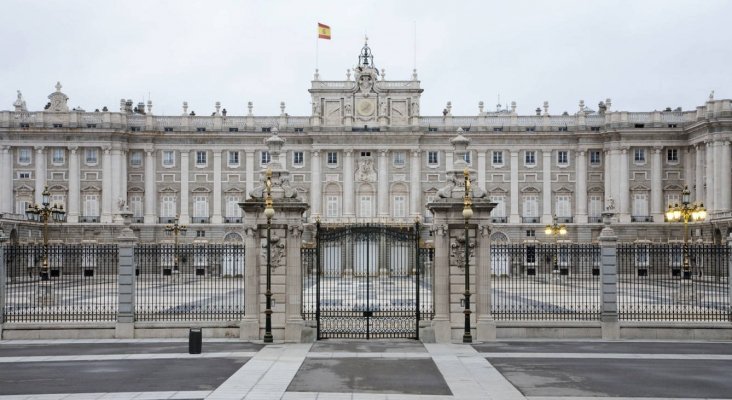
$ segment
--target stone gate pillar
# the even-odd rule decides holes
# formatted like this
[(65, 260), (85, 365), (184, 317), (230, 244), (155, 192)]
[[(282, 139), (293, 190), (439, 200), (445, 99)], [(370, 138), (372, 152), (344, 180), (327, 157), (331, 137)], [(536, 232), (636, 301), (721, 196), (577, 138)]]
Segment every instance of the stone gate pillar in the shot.
[(301, 316), (301, 297), (302, 285), (300, 252), (301, 248), (301, 235), (303, 231), (303, 213), (309, 208), (308, 204), (298, 199), (296, 191), (290, 185), (290, 175), (279, 162), (279, 156), (284, 140), (278, 136), (277, 128), (272, 128), (273, 135), (265, 140), (271, 156), (271, 163), (260, 172), (259, 183), (250, 193), (251, 199), (238, 204), (245, 211), (243, 223), (245, 230), (245, 317), (241, 324), (240, 337), (247, 340), (262, 340), (265, 328), (267, 258), (267, 219), (264, 213), (268, 189), (267, 180), (271, 182), (269, 191), (275, 213), (270, 222), (270, 252), (272, 305), (272, 333), (275, 341), (300, 342), (304, 322)]
[(466, 201), (465, 178), (467, 174), (470, 185), (468, 197), (473, 214), (467, 221), (468, 233), (467, 245), (469, 257), (468, 262), (470, 286), (470, 324), (474, 341), (495, 340), (495, 324), (491, 312), (491, 299), (490, 214), (496, 204), (489, 201), (483, 188), (476, 185), (477, 173), (463, 160), (470, 140), (461, 135), (462, 129), (458, 129), (458, 136), (450, 140), (455, 151), (453, 169), (446, 171), (447, 186), (438, 191), (439, 199), (427, 205), (434, 216), (432, 229), (434, 234), (435, 256), (434, 262), (435, 274), (435, 284), (433, 291), (435, 306), (435, 313), (432, 323), (436, 342), (448, 342), (461, 340), (464, 331), (465, 265), (465, 219), (463, 213)]

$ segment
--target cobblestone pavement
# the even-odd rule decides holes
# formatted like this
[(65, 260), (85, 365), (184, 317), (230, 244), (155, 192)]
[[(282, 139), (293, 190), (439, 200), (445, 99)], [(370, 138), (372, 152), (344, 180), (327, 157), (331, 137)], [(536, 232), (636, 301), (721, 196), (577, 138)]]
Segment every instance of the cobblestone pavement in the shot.
[(520, 399), (543, 400), (566, 399), (606, 399), (732, 398), (732, 344), (719, 342), (581, 341), (529, 341), (509, 340), (471, 345), (455, 344), (424, 344), (414, 341), (361, 341), (331, 340), (308, 344), (264, 344), (226, 340), (205, 340), (201, 355), (189, 355), (186, 340), (92, 340), (0, 341), (0, 399), (276, 399), (299, 400), (322, 399), (405, 400), (428, 399)]

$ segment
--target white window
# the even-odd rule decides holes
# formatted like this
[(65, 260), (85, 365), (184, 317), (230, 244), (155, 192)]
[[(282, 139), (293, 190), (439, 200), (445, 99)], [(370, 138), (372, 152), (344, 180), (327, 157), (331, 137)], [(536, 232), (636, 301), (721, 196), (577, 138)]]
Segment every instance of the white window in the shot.
[(666, 197), (666, 206), (670, 205), (674, 206), (680, 204), (681, 204), (681, 199), (679, 194), (677, 193), (668, 193)]
[(361, 195), (359, 198), (359, 216), (361, 217), (368, 218), (372, 217), (373, 199), (371, 195)]
[(675, 163), (679, 161), (678, 157), (678, 153), (677, 149), (673, 148), (674, 149), (667, 149), (667, 161), (670, 163)]
[(603, 200), (601, 196), (597, 195), (589, 195), (588, 213), (589, 217), (596, 218), (600, 217), (603, 210)]
[(62, 207), (65, 211), (66, 207), (66, 196), (63, 194), (52, 194), (50, 200), (50, 204), (52, 208), (54, 206), (58, 207)]
[(133, 218), (141, 218), (144, 216), (143, 211), (144, 211), (143, 206), (143, 201), (141, 195), (133, 195), (129, 197), (129, 201), (130, 209), (133, 214)]
[(64, 163), (65, 159), (65, 150), (62, 148), (55, 148), (53, 149), (52, 158), (52, 163), (55, 164), (59, 165)]
[(393, 198), (393, 216), (397, 218), (402, 218), (406, 217), (406, 199), (404, 195), (395, 195)]
[(293, 165), (300, 166), (302, 166), (304, 163), (303, 151), (296, 151), (294, 152), (293, 153)]
[(472, 152), (468, 151), (463, 154), (463, 158), (466, 163), (469, 164), (471, 163), (471, 153)]
[(601, 162), (601, 156), (600, 151), (590, 151), (590, 164), (593, 165), (599, 165)]
[(86, 149), (85, 150), (85, 158), (86, 164), (91, 165), (96, 165), (98, 161), (98, 150), (95, 148), (88, 148)]
[(558, 165), (567, 165), (568, 163), (568, 152), (566, 151), (561, 150), (557, 152), (557, 161)]
[(83, 216), (88, 217), (99, 217), (99, 198), (98, 194), (84, 194), (84, 199)]
[(337, 165), (338, 161), (337, 152), (327, 152), (327, 164), (332, 166), (333, 165)]
[(29, 148), (19, 148), (18, 153), (18, 163), (21, 164), (30, 164), (31, 162), (31, 149)]
[(493, 151), (492, 154), (492, 164), (495, 165), (503, 165), (503, 151)]
[(229, 151), (228, 154), (228, 164), (231, 166), (238, 166), (240, 163), (240, 155), (239, 151)]
[(196, 165), (199, 166), (205, 166), (207, 163), (207, 152), (205, 151), (196, 151)]
[(525, 151), (525, 165), (535, 165), (536, 163), (536, 155), (535, 151)]
[(634, 150), (634, 162), (637, 163), (641, 163), (639, 164), (645, 163), (645, 149), (641, 148), (637, 148), (635, 149)]
[(428, 154), (428, 164), (431, 165), (435, 165), (439, 164), (439, 160), (438, 153), (437, 151), (429, 151)]
[(523, 198), (523, 217), (527, 217), (532, 218), (538, 217), (538, 199), (536, 195), (525, 195)]
[(498, 218), (506, 217), (505, 196), (501, 195), (490, 196), (490, 201), (497, 204), (491, 213), (491, 216)]
[(174, 151), (170, 150), (166, 150), (162, 152), (163, 157), (162, 161), (162, 165), (166, 167), (170, 167), (175, 165), (175, 155)]
[(566, 218), (572, 216), (571, 209), (571, 195), (556, 195), (556, 204), (555, 208), (556, 212), (556, 216)]
[(204, 195), (193, 196), (193, 217), (203, 218), (207, 218), (209, 215), (208, 197)]
[(330, 218), (338, 217), (340, 214), (340, 197), (331, 195), (326, 197), (326, 216)]
[(644, 217), (648, 216), (648, 197), (647, 193), (633, 193), (633, 216), (638, 217)]
[(269, 152), (270, 151), (262, 151), (260, 154), (260, 163), (262, 166), (266, 166), (267, 165), (271, 162), (271, 156)]
[(394, 152), (393, 155), (393, 164), (396, 166), (403, 166), (405, 163), (405, 159), (406, 157), (405, 152)]
[(242, 217), (242, 211), (238, 204), (240, 201), (240, 196), (226, 196), (226, 217), (233, 218), (238, 218)]
[(176, 203), (177, 199), (175, 195), (165, 195), (161, 197), (161, 204), (160, 217), (167, 218), (174, 218), (176, 215), (176, 208), (177, 210)]
[(138, 166), (142, 165), (142, 152), (138, 151), (132, 151), (130, 155), (130, 164), (133, 166)]

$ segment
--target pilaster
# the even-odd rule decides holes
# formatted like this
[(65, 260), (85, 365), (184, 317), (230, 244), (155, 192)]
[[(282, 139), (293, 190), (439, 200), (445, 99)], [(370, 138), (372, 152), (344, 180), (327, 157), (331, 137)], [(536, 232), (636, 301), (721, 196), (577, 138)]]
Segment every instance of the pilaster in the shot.
[(663, 194), (662, 169), (662, 153), (663, 147), (658, 146), (652, 148), (651, 163), (651, 208), (650, 212), (655, 222), (660, 222), (664, 220)]
[(700, 144), (696, 144), (694, 147), (695, 159), (695, 180), (693, 188), (695, 189), (695, 196), (694, 200), (697, 202), (706, 203), (705, 198), (704, 175), (705, 177), (704, 170), (705, 166), (704, 159), (704, 152)]
[(388, 160), (388, 150), (384, 149), (380, 149), (378, 152), (378, 162), (379, 166), (378, 177), (377, 199), (378, 209), (378, 217), (384, 218), (389, 216), (389, 183)]
[(214, 169), (213, 176), (214, 181), (213, 186), (213, 213), (211, 223), (215, 224), (219, 224), (223, 223), (222, 212), (222, 198), (221, 200), (222, 190), (221, 174), (222, 166), (222, 150), (213, 150), (213, 165)]
[(510, 213), (509, 222), (512, 224), (517, 224), (521, 222), (519, 211), (519, 192), (518, 179), (519, 181), (518, 168), (519, 163), (518, 160), (519, 152), (513, 149), (510, 153)]
[(190, 175), (189, 171), (190, 167), (189, 154), (190, 154), (188, 150), (182, 150), (180, 153), (180, 194), (179, 217), (180, 224), (190, 224), (189, 209), (189, 183)]
[(542, 216), (542, 223), (546, 224), (550, 224), (553, 222), (552, 201), (552, 188), (551, 184), (552, 180), (551, 168), (552, 154), (552, 150), (542, 150), (543, 165), (542, 166), (542, 193), (543, 197)]
[(705, 203), (706, 209), (710, 212), (716, 211), (715, 194), (715, 162), (713, 145), (714, 147), (714, 142), (708, 139), (705, 143), (705, 150), (706, 171), (704, 176), (706, 177), (706, 186)]
[(249, 198), (250, 192), (254, 189), (255, 185), (254, 174), (254, 158), (255, 150), (245, 150), (245, 182), (246, 192), (244, 198), (245, 199)]
[(575, 164), (576, 172), (576, 218), (574, 222), (580, 224), (588, 223), (587, 206), (587, 169), (586, 150), (577, 150)]
[(721, 158), (720, 170), (720, 188), (722, 192), (721, 195), (721, 205), (719, 208), (723, 211), (729, 211), (732, 207), (732, 171), (730, 170), (731, 158), (732, 156), (730, 146), (730, 141), (724, 140), (720, 142), (721, 151), (720, 149)]
[(622, 223), (630, 223), (631, 221), (630, 211), (629, 179), (628, 147), (624, 147), (620, 149), (618, 156), (619, 160), (619, 170), (620, 174), (619, 181), (618, 202), (620, 206), (620, 212), (619, 221)]
[(112, 188), (113, 182), (111, 147), (106, 147), (102, 149), (103, 153), (102, 158), (103, 174), (102, 205), (102, 210), (100, 222), (104, 224), (108, 224), (112, 223), (112, 212), (113, 192)]
[(45, 146), (35, 146), (34, 149), (36, 150), (35, 159), (35, 204), (42, 204), (42, 193), (47, 183), (46, 171), (47, 173)]
[(80, 169), (78, 147), (76, 146), (68, 146), (69, 154), (68, 166), (69, 164), (68, 179), (69, 184), (68, 188), (67, 221), (70, 223), (79, 223), (80, 207)]
[(421, 152), (418, 150), (413, 150), (411, 153), (410, 180), (410, 212), (413, 217), (418, 217), (421, 215), (423, 207), (420, 203), (420, 200), (422, 196), (421, 173), (421, 158), (420, 160)]
[(2, 169), (0, 172), (0, 212), (14, 213), (13, 184), (12, 150), (10, 146), (2, 146), (0, 149), (0, 168)]
[(320, 150), (313, 150), (311, 153), (311, 189), (310, 193), (311, 215), (317, 217), (322, 215), (321, 203), (322, 199), (322, 189), (321, 166)]
[(355, 217), (354, 208), (354, 173), (353, 150), (349, 148), (343, 151), (344, 156), (343, 169), (343, 213), (344, 217)]
[(155, 172), (156, 168), (155, 150), (151, 148), (145, 150), (146, 154), (145, 164), (144, 187), (145, 192), (144, 201), (144, 224), (156, 224), (156, 211), (157, 197)]

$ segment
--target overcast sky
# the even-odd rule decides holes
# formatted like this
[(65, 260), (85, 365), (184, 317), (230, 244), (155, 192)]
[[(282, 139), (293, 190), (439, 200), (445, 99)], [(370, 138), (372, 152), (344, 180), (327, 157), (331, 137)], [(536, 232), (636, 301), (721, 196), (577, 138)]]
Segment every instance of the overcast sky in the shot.
[(0, 26), (3, 48), (0, 58), (0, 110), (10, 110), (20, 88), (30, 110), (42, 110), (57, 80), (70, 98), (69, 105), (92, 111), (106, 105), (113, 111), (119, 110), (119, 99), (153, 100), (153, 114), (178, 115), (185, 100), (198, 115), (210, 115), (217, 100), (233, 115), (245, 115), (247, 101), (254, 101), (254, 115), (279, 115), (279, 101), (285, 101), (290, 115), (308, 115), (311, 109), (308, 90), (315, 67), (317, 21), (332, 26), (332, 40), (319, 40), (319, 71), (322, 80), (342, 80), (355, 63), (366, 32), (378, 67), (386, 69), (386, 79), (409, 80), (415, 61), (415, 25), (416, 29), (416, 65), (423, 89), (421, 114), (439, 116), (447, 101), (452, 101), (454, 115), (475, 115), (481, 99), (493, 111), (499, 94), (503, 104), (517, 101), (519, 114), (529, 114), (547, 100), (552, 114), (577, 111), (580, 98), (595, 110), (599, 101), (612, 97), (614, 110), (643, 111), (682, 106), (686, 111), (704, 103), (712, 89), (716, 98), (732, 98), (732, 1), (719, 0), (659, 1), (444, 1), (158, 1), (58, 1), (2, 0)]

